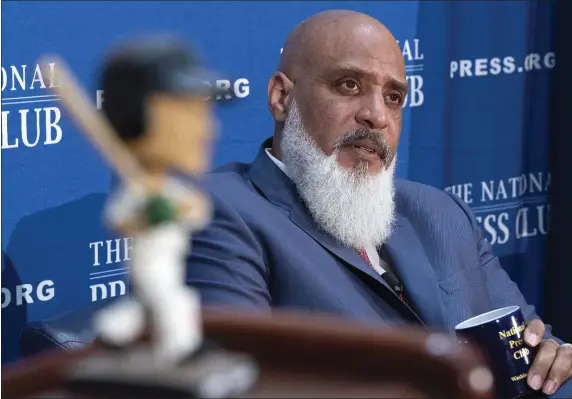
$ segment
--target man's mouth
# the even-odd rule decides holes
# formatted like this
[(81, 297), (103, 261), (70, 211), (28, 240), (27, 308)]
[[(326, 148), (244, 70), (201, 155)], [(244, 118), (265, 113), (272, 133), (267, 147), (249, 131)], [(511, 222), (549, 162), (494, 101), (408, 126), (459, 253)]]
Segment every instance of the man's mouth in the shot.
[(375, 155), (381, 159), (381, 149), (375, 144), (371, 141), (366, 139), (365, 140), (361, 140), (353, 142), (347, 145), (359, 151), (363, 154), (369, 154), (368, 159)]
[(372, 153), (376, 153), (376, 151), (372, 149), (371, 149), (361, 146), (354, 145), (353, 147), (359, 149)]

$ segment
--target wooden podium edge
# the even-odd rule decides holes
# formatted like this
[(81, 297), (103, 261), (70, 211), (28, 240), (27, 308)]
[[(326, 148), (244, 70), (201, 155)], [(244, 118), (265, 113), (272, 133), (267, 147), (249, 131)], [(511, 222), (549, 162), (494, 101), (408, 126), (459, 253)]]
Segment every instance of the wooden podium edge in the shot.
[[(336, 356), (336, 361), (346, 363), (351, 372), (352, 367), (361, 367), (359, 362), (371, 363), (374, 367), (371, 371), (361, 370), (358, 377), (367, 380), (391, 379), (404, 382), (404, 373), (416, 373), (431, 362), (431, 374), (426, 385), (415, 388), (436, 392), (445, 388), (449, 391), (458, 393), (458, 397), (490, 397), (491, 389), (480, 390), (465, 372), (488, 372), (488, 366), (480, 351), (474, 345), (452, 345), (451, 338), (441, 333), (406, 327), (395, 330), (380, 329), (371, 325), (354, 323), (342, 318), (279, 310), (266, 313), (227, 308), (209, 308), (203, 310), (203, 322), (205, 336), (220, 342), (229, 349), (247, 353), (256, 352), (256, 358), (263, 363), (278, 362), (284, 367), (290, 365), (301, 366), (296, 354), (304, 349), (315, 351), (314, 360), (303, 361), (308, 372), (321, 371), (334, 373), (339, 366), (332, 364), (331, 357)], [(2, 396), (8, 398), (23, 397), (58, 388), (65, 380), (67, 367), (74, 361), (88, 356), (103, 348), (96, 342), (83, 348), (71, 351), (54, 350), (24, 359), (16, 363), (2, 367)], [(438, 381), (443, 375), (463, 374), (459, 381)], [(376, 353), (382, 353), (385, 361), (390, 361), (391, 367), (386, 364), (376, 365)], [(400, 357), (391, 358), (391, 348), (400, 349)], [(282, 342), (288, 349), (276, 349), (276, 342)], [(407, 359), (409, 364), (401, 363)]]

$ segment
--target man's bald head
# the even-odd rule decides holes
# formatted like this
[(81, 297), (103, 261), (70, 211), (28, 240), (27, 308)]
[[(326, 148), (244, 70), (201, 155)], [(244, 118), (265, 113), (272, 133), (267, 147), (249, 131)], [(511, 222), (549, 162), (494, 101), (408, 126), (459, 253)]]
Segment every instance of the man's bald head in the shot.
[[(287, 39), (282, 52), (278, 70), (295, 80), (296, 70), (304, 70), (321, 61), (326, 62), (334, 56), (333, 52), (340, 46), (352, 45), (351, 40), (355, 38), (355, 33), (361, 31), (371, 36), (375, 36), (395, 43), (395, 48), (398, 48), (396, 41), (390, 31), (378, 20), (366, 14), (354, 11), (344, 10), (328, 10), (311, 16), (296, 26)], [(359, 46), (359, 42), (354, 44)]]
[(370, 173), (374, 174), (388, 167), (394, 158), (401, 129), (402, 106), (407, 92), (404, 60), (396, 40), (386, 27), (376, 19), (363, 13), (341, 10), (332, 10), (319, 13), (300, 23), (289, 36), (282, 53), (278, 70), (270, 80), (268, 87), (268, 103), (276, 123), (273, 145), (273, 151), (276, 156), (281, 157), (280, 142), (288, 112), (295, 104), (299, 111), (302, 124), (316, 146), (326, 155), (337, 154), (339, 164), (347, 168), (361, 167), (366, 164)]

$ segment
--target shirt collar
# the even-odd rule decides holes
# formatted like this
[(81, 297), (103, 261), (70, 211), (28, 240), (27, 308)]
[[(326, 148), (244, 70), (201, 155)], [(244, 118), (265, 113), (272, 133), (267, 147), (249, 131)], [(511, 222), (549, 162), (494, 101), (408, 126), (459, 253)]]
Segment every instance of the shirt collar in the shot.
[(280, 169), (286, 174), (286, 176), (290, 177), (288, 173), (286, 165), (281, 161), (272, 155), (271, 150), (271, 148), (265, 148), (265, 151), (266, 153), (269, 157), (277, 166)]

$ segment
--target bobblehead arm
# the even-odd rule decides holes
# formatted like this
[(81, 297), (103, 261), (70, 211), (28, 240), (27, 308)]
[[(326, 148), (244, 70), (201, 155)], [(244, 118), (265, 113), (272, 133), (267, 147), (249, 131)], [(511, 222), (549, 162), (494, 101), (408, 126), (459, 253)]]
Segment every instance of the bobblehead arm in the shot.
[[(528, 304), (518, 287), (510, 278), (506, 271), (502, 268), (498, 257), (493, 252), (492, 247), (486, 240), (483, 232), (469, 206), (454, 194), (449, 194), (464, 212), (471, 224), (475, 240), (479, 253), (481, 265), (484, 272), (490, 299), (493, 308), (498, 308), (515, 305), (520, 307), (527, 322), (529, 322), (534, 319), (541, 319), (536, 313), (534, 306)], [(545, 323), (545, 330), (544, 339), (552, 338), (560, 344), (564, 342), (551, 334), (551, 326)]]
[(191, 285), (199, 291), (203, 305), (218, 305), (253, 309), (266, 312), (270, 312), (271, 300), (267, 281), (268, 269), (265, 262), (263, 249), (251, 230), (236, 210), (227, 204), (222, 199), (212, 196), (213, 213), (211, 223), (203, 230), (196, 233), (192, 240), (191, 252), (187, 264), (187, 284)]

